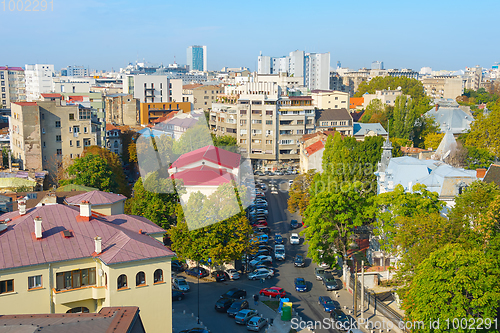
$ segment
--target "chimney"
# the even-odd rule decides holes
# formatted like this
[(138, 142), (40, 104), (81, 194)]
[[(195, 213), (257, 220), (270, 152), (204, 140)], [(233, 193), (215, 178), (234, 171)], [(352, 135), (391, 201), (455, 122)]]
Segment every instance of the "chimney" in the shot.
[(35, 228), (35, 235), (36, 239), (41, 239), (42, 237), (42, 220), (40, 216), (36, 216), (34, 220)]
[(142, 234), (143, 232), (143, 230), (141, 229), (139, 229), (139, 234)]
[(88, 221), (90, 221), (91, 217), (91, 205), (89, 201), (82, 201), (80, 205), (80, 216), (83, 220)]
[(94, 238), (95, 242), (95, 252), (96, 254), (100, 254), (102, 251), (101, 244), (102, 246), (102, 238), (99, 236), (97, 236)]
[(18, 203), (19, 215), (25, 215), (26, 213), (26, 199), (24, 198), (22, 198), (18, 200)]
[(487, 171), (487, 169), (483, 168), (479, 168), (477, 169), (476, 170), (476, 176), (478, 179), (482, 179), (484, 178)]

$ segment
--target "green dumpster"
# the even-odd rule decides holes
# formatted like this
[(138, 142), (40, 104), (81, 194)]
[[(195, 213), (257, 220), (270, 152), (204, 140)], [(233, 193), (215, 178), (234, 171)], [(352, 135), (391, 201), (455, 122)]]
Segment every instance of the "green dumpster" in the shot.
[(287, 303), (283, 304), (283, 305), (281, 317), (281, 320), (286, 321), (290, 321), (292, 317), (292, 308), (291, 303)]

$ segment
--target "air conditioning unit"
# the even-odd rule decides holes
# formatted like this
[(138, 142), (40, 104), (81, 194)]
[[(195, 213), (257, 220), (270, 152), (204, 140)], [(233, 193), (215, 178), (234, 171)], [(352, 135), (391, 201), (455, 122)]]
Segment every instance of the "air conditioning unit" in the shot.
[(240, 133), (240, 136), (243, 136), (243, 133)]
[(253, 136), (257, 135), (255, 134), (257, 133), (253, 133)]

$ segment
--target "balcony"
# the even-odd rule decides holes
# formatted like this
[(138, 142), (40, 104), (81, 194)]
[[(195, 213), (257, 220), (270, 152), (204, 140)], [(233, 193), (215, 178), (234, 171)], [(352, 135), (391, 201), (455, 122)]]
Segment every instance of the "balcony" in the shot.
[(106, 287), (104, 286), (99, 287), (93, 286), (86, 286), (80, 288), (64, 290), (57, 291), (53, 288), (54, 300), (54, 304), (65, 304), (73, 302), (91, 299), (97, 300), (98, 299), (104, 299), (106, 296)]

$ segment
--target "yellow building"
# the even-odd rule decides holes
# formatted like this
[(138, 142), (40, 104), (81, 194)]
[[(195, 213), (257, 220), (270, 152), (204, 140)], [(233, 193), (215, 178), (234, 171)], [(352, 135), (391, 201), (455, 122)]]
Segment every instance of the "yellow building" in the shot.
[(192, 109), (190, 102), (166, 102), (164, 103), (140, 103), (140, 119), (141, 125), (147, 125), (151, 123), (158, 118), (166, 116), (173, 111), (185, 113), (189, 113)]
[[(165, 230), (145, 218), (121, 214), (119, 208), (124, 206), (122, 198), (116, 194), (93, 191), (79, 196), (88, 196), (90, 200), (82, 200), (78, 207), (58, 204), (40, 206), (27, 210), (23, 201), (19, 202), (19, 210), (2, 215), (0, 225), (0, 242), (3, 254), (0, 258), (0, 314), (72, 313), (83, 312), (98, 313), (103, 307), (138, 306), (146, 332), (171, 332), (172, 322), (170, 270), (170, 262), (173, 252), (158, 241)], [(115, 213), (107, 216), (92, 209), (92, 200), (104, 212)]]

